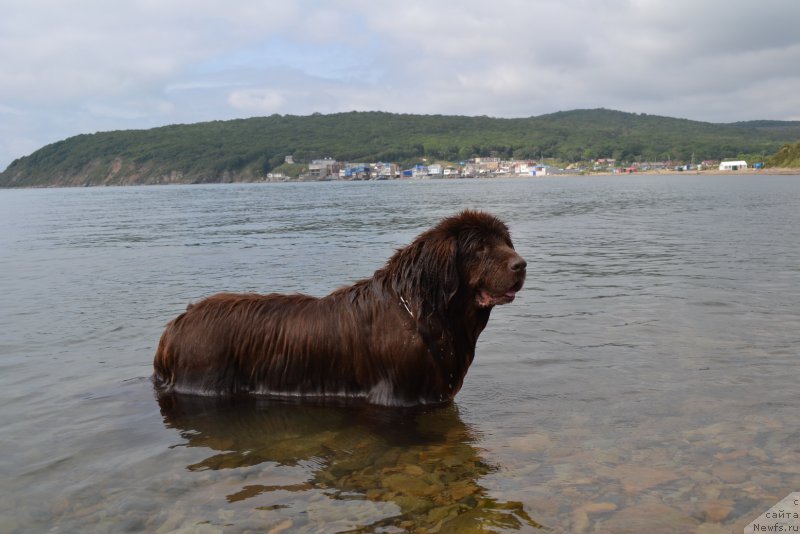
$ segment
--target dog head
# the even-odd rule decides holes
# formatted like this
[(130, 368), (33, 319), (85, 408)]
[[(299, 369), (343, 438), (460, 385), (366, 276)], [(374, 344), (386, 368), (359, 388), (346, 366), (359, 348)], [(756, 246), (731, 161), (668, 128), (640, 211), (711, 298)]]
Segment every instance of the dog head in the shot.
[(494, 216), (482, 212), (466, 211), (444, 222), (453, 226), (457, 244), (456, 262), (462, 272), (463, 281), (474, 303), (481, 308), (487, 308), (512, 302), (523, 285), (525, 280), (527, 263), (514, 249), (507, 226)]
[(490, 309), (495, 306), (512, 302), (523, 285), (526, 274), (526, 262), (514, 249), (507, 226), (499, 219), (487, 213), (468, 210), (443, 220), (437, 225), (419, 236), (408, 246), (399, 250), (386, 266), (385, 271), (395, 273), (394, 291), (406, 298), (417, 302), (423, 315), (429, 315), (446, 310), (456, 295), (462, 295), (460, 302), (468, 302), (482, 309)]

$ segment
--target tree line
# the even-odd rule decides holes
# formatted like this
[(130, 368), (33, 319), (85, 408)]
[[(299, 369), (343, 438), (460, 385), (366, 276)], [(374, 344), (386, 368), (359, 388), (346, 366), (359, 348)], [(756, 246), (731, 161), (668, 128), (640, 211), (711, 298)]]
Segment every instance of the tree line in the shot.
[(143, 130), (116, 131), (79, 135), (44, 147), (15, 161), (0, 175), (0, 186), (89, 185), (127, 183), (212, 182), (257, 180), (284, 163), (286, 155), (301, 163), (325, 157), (354, 162), (392, 162), (410, 166), (423, 160), (457, 162), (476, 157), (496, 157), (521, 160), (554, 159), (567, 163), (610, 157), (620, 162), (653, 161), (681, 161), (734, 158), (744, 154), (774, 154), (782, 145), (800, 140), (800, 122), (763, 121), (717, 124), (602, 109), (568, 111), (527, 118), (502, 118), (357, 112), (302, 116), (284, 115), (168, 126)]

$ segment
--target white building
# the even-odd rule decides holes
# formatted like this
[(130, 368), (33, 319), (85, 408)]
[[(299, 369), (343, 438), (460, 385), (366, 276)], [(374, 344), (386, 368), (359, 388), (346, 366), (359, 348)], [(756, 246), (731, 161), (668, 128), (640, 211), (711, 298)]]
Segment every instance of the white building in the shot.
[(725, 161), (720, 163), (719, 168), (720, 171), (735, 171), (749, 168), (746, 161)]
[(428, 175), (433, 177), (436, 178), (441, 177), (443, 172), (443, 168), (442, 165), (438, 164), (432, 164), (427, 167), (428, 171)]
[(546, 165), (536, 165), (529, 169), (532, 176), (546, 176), (552, 174), (552, 168)]

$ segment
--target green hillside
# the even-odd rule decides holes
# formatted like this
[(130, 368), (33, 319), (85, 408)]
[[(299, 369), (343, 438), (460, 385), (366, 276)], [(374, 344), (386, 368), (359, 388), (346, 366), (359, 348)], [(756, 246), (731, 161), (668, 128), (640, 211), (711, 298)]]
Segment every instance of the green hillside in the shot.
[(768, 167), (783, 168), (800, 168), (800, 141), (792, 145), (785, 145), (781, 148), (774, 155), (767, 159), (766, 164)]
[(145, 130), (115, 131), (76, 136), (44, 147), (11, 163), (0, 175), (0, 187), (37, 186), (231, 182), (258, 180), (284, 162), (284, 157), (291, 154), (296, 162), (307, 162), (314, 158), (331, 157), (341, 161), (379, 161), (409, 164), (424, 159), (457, 161), (480, 155), (522, 159), (557, 158), (565, 163), (609, 156), (620, 161), (689, 160), (693, 155), (695, 160), (731, 158), (743, 154), (771, 154), (785, 144), (800, 139), (800, 122), (761, 121), (727, 124), (717, 124), (600, 109), (569, 111), (522, 119), (359, 112), (307, 116), (273, 115), (268, 117), (167, 126)]

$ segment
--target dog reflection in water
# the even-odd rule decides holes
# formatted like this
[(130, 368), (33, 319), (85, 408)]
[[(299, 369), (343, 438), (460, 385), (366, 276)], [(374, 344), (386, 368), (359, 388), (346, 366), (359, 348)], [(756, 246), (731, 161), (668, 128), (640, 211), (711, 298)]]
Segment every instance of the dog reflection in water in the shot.
[[(251, 502), (261, 510), (270, 509), (291, 519), (299, 529), (298, 522), (311, 521), (303, 509), (295, 508), (306, 499), (323, 495), (342, 506), (356, 506), (366, 500), (384, 507), (382, 518), (356, 528), (394, 527), (409, 531), (439, 526), (445, 531), (502, 528), (542, 528), (524, 510), (521, 503), (504, 501), (490, 497), (478, 481), (496, 469), (485, 461), (474, 445), (474, 438), (459, 416), (456, 405), (388, 410), (363, 404), (347, 406), (259, 399), (224, 399), (174, 394), (160, 395), (159, 402), (165, 425), (178, 431), (189, 447), (205, 447), (212, 453), (206, 458), (187, 467), (192, 471), (250, 469), (253, 473), (242, 487), (226, 496), (228, 503)], [(298, 475), (287, 480), (287, 470)], [(213, 502), (215, 510), (226, 505)], [(287, 501), (285, 492), (291, 492), (292, 498)], [(281, 474), (276, 482), (276, 468)]]

